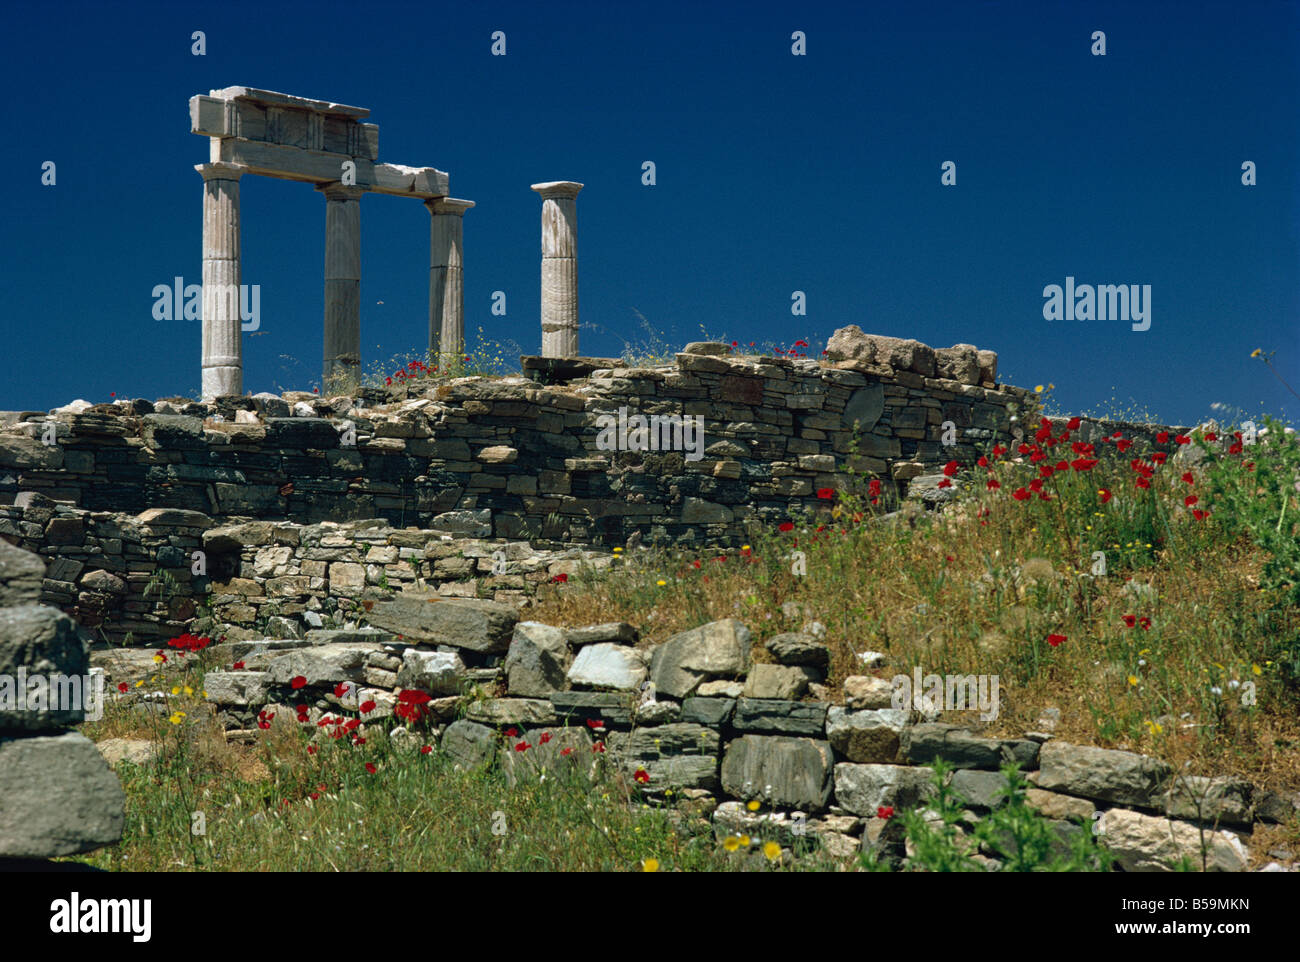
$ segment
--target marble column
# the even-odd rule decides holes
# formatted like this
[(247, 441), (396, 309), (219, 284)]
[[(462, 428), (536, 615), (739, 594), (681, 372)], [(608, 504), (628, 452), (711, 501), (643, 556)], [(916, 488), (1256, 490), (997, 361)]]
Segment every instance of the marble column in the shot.
[(324, 194), (327, 202), (325, 260), (323, 394), (353, 387), (358, 383), (361, 350), (360, 331), (360, 198), (365, 192), (364, 188), (331, 183), (315, 188)]
[(530, 186), (543, 197), (542, 221), (541, 315), (542, 331), (542, 357), (572, 357), (578, 355), (578, 301), (576, 235), (576, 197), (584, 184), (573, 182), (546, 182)]
[(211, 162), (194, 166), (204, 179), (202, 295), (202, 349), (201, 390), (203, 399), (210, 400), (220, 395), (243, 394), (240, 298), (241, 273), (240, 230), (240, 177), (248, 170), (245, 166), (221, 162)]
[(464, 346), (463, 233), (463, 215), (475, 202), (451, 198), (439, 198), (424, 202), (431, 214), (428, 343), (430, 356), (441, 370), (450, 361), (463, 356)]

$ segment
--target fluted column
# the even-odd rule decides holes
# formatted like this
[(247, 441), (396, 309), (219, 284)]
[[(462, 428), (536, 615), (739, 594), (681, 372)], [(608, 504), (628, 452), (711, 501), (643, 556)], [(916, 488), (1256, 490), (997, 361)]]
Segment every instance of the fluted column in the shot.
[(358, 378), (361, 351), (360, 330), (360, 198), (366, 191), (362, 188), (332, 183), (317, 186), (327, 200), (325, 258), (324, 335), (323, 391), (355, 386)]
[(463, 356), (464, 346), (463, 233), (463, 215), (475, 202), (451, 198), (439, 198), (424, 202), (431, 214), (428, 341), (430, 355), (439, 368), (445, 368), (447, 360)]
[(548, 357), (570, 357), (578, 355), (578, 299), (576, 237), (576, 197), (584, 184), (573, 182), (546, 182), (530, 186), (543, 197), (542, 221), (541, 312), (542, 334), (542, 355)]
[(201, 390), (203, 399), (210, 400), (220, 395), (242, 394), (240, 219), (240, 178), (247, 168), (243, 166), (224, 162), (213, 162), (194, 166), (204, 179), (203, 225)]

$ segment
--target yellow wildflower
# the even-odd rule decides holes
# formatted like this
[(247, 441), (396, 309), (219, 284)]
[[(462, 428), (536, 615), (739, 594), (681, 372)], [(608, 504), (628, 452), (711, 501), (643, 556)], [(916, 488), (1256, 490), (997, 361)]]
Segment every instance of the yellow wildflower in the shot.
[(763, 854), (767, 857), (769, 861), (774, 861), (780, 858), (781, 852), (781, 847), (776, 841), (769, 841), (763, 845)]
[(649, 858), (642, 861), (642, 868), (644, 872), (657, 872), (659, 868), (659, 863), (657, 859)]

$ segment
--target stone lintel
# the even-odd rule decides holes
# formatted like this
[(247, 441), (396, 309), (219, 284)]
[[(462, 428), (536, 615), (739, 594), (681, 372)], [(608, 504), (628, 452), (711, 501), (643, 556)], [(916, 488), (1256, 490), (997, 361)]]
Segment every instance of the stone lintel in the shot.
[(234, 86), (210, 91), (210, 97), (219, 100), (238, 100), (249, 101), (264, 105), (296, 108), (324, 114), (340, 115), (354, 119), (361, 119), (369, 116), (369, 109), (243, 86)]

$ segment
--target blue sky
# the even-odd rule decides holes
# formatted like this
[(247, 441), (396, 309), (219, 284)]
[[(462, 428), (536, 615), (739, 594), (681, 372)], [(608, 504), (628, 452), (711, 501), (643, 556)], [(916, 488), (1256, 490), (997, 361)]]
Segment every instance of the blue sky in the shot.
[[(12, 146), (0, 155), (4, 195), (1, 409), (45, 409), (69, 401), (198, 393), (200, 322), (152, 319), (154, 285), (201, 281), (201, 179), (192, 166), (207, 159), (207, 141), (188, 132), (188, 98), (239, 84), (368, 107), (380, 130), (380, 161), (448, 170), (452, 195), (477, 201), (465, 220), (467, 328), (518, 353), (539, 351), (539, 200), (530, 183), (568, 178), (587, 185), (578, 199), (581, 351), (604, 356), (646, 338), (639, 317), (675, 348), (703, 333), (757, 344), (823, 341), (843, 324), (941, 346), (963, 342), (998, 351), (1003, 379), (1027, 387), (1052, 382), (1056, 407), (1070, 411), (1136, 410), (1171, 423), (1197, 423), (1216, 403), (1295, 418), (1300, 404), (1250, 352), (1275, 350), (1277, 370), (1300, 391), (1300, 4), (1267, 2), (966, 3), (553, 3), (33, 5), (8, 10), (0, 66), (10, 106)], [(244, 283), (261, 285), (261, 334), (244, 336), (245, 388), (254, 392), (318, 385), (322, 347), (324, 199), (308, 185), (245, 176), (242, 185)], [(365, 363), (423, 349), (427, 322), (428, 214), (416, 200), (370, 195), (362, 200), (362, 337)], [(1078, 283), (1152, 285), (1151, 329), (1136, 333), (1123, 321), (1044, 321), (1042, 288), (1070, 276)], [(492, 31), (506, 32), (507, 56), (490, 55)], [(1106, 56), (1090, 55), (1093, 30), (1106, 31)], [(941, 163), (957, 163), (957, 186), (941, 185)], [(790, 315), (794, 290), (806, 293), (807, 316)], [(206, 56), (191, 55), (192, 31), (206, 32)], [(57, 185), (41, 185), (41, 164), (57, 163)], [(1241, 164), (1256, 163), (1258, 185), (1242, 186)], [(806, 33), (807, 56), (791, 55), (793, 31)], [(507, 316), (490, 314), (495, 290), (506, 292)], [(657, 164), (656, 186), (640, 182), (645, 160)]]

